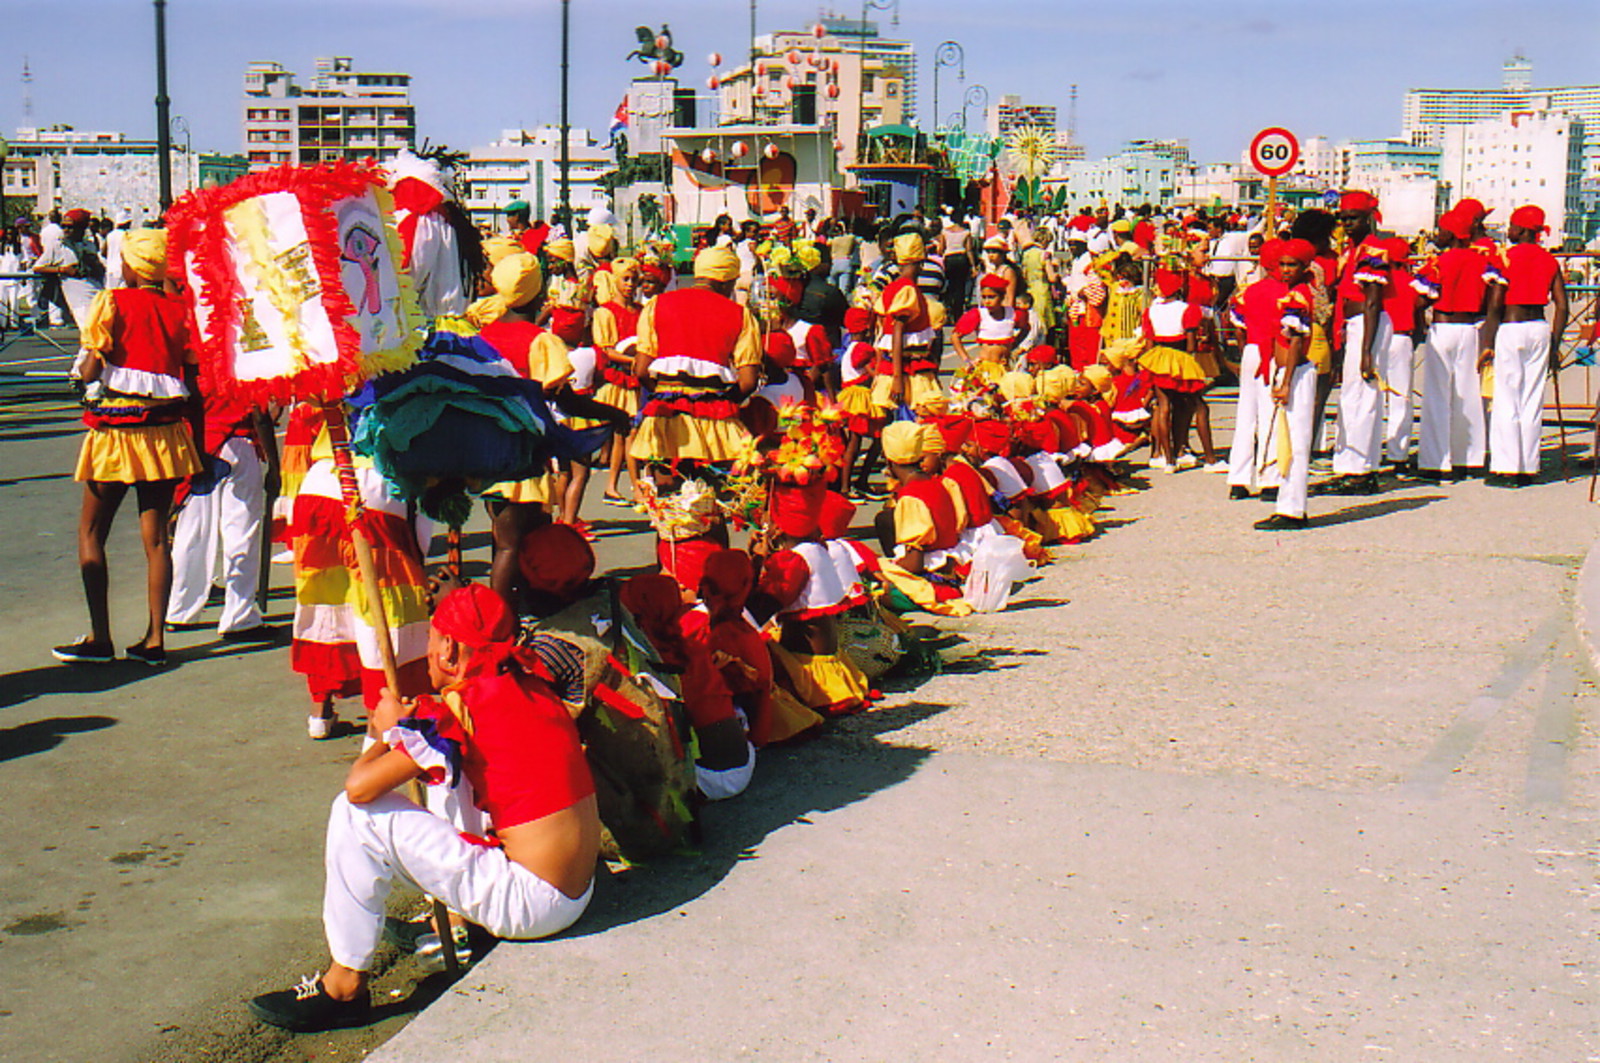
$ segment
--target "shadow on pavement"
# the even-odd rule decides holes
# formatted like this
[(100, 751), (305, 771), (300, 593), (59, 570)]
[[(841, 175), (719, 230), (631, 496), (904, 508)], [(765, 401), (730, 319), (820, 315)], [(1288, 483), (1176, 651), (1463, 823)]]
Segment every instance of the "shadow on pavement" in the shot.
[(1313, 528), (1326, 527), (1380, 517), (1409, 510), (1419, 509), (1445, 499), (1446, 495), (1437, 494), (1387, 499), (1382, 501), (1365, 503), (1312, 518), (1308, 525)]
[(118, 722), (115, 718), (100, 716), (54, 717), (0, 730), (0, 763), (52, 749), (61, 744), (67, 735), (102, 729), (113, 726)]
[(1069, 599), (1061, 598), (1037, 598), (1018, 601), (1013, 599), (1006, 607), (1006, 612), (1024, 611), (1033, 609), (1054, 608), (1071, 603)]
[(669, 912), (700, 897), (720, 883), (738, 862), (760, 858), (758, 847), (769, 834), (796, 823), (810, 823), (809, 816), (842, 808), (909, 779), (931, 754), (928, 749), (882, 745), (873, 736), (903, 727), (949, 708), (943, 705), (913, 705), (869, 712), (841, 724), (841, 741), (824, 738), (793, 748), (762, 751), (755, 782), (745, 794), (731, 801), (706, 807), (701, 815), (705, 841), (697, 854), (670, 858), (620, 874), (597, 876), (594, 898), (585, 916), (566, 936), (586, 936)]
[(136, 662), (119, 661), (103, 665), (73, 665), (54, 663), (13, 673), (0, 677), (0, 707), (13, 706), (43, 695), (100, 693), (118, 688), (154, 674), (154, 670)]
[(0, 487), (14, 486), (22, 483), (59, 480), (69, 480), (73, 479), (73, 474), (68, 472), (43, 474), (4, 479), (0, 479)]

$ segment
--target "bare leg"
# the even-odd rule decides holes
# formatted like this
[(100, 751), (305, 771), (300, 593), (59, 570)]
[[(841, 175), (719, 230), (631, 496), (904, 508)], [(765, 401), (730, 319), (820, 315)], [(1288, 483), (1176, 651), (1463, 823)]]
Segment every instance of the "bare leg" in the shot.
[(109, 579), (105, 546), (116, 512), (127, 492), (129, 484), (92, 481), (85, 483), (78, 533), (78, 546), (80, 573), (91, 624), (90, 640), (96, 647), (113, 648), (109, 621), (108, 592)]
[(1171, 429), (1171, 399), (1166, 391), (1157, 388), (1155, 406), (1152, 412), (1150, 427), (1150, 434), (1152, 451), (1170, 464), (1175, 460), (1172, 446)]
[(534, 503), (511, 503), (500, 500), (488, 500), (493, 548), (490, 578), (490, 585), (514, 610), (517, 606), (517, 591), (521, 581), (518, 550), (522, 538), (530, 531), (549, 521), (549, 516), (541, 505)]
[(333, 961), (322, 977), (322, 985), (328, 996), (336, 1000), (347, 1001), (352, 1000), (359, 996), (366, 987), (368, 976), (366, 972), (354, 970)]
[(587, 462), (582, 460), (573, 460), (570, 464), (566, 487), (562, 497), (562, 521), (568, 524), (576, 524), (579, 519), (579, 512), (584, 493), (592, 471)]
[(1202, 394), (1193, 397), (1194, 407), (1194, 426), (1202, 447), (1204, 463), (1210, 465), (1215, 463), (1216, 457), (1209, 416), (1209, 406)]
[(1194, 396), (1175, 392), (1170, 398), (1169, 452), (1172, 456), (1169, 460), (1176, 460), (1176, 457), (1187, 451), (1188, 435), (1194, 408)]
[(842, 475), (839, 482), (841, 492), (848, 494), (853, 493), (852, 474), (860, 447), (860, 437), (852, 432), (846, 431), (846, 444), (842, 460)]
[(146, 649), (159, 650), (164, 648), (164, 621), (170, 597), (172, 581), (171, 545), (168, 530), (176, 481), (170, 480), (136, 484), (136, 494), (140, 512), (140, 526), (147, 564), (147, 596), (150, 615), (145, 635), (140, 644)]

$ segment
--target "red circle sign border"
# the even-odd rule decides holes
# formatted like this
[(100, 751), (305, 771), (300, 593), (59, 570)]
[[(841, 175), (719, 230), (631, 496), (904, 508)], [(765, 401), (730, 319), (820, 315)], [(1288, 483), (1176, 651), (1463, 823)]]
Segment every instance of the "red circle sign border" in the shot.
[[(1299, 142), (1291, 131), (1281, 127), (1267, 127), (1258, 132), (1252, 140), (1249, 149), (1251, 165), (1266, 177), (1280, 176), (1292, 169), (1299, 159)], [(1262, 141), (1274, 134), (1278, 134), (1287, 138), (1292, 148), (1290, 156), (1285, 164), (1269, 167), (1263, 165), (1257, 154)]]

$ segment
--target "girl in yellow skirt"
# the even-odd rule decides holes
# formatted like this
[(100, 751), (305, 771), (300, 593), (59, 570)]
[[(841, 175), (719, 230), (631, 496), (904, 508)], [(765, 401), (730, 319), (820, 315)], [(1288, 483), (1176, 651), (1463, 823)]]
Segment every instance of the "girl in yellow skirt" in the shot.
[(188, 419), (193, 362), (184, 300), (166, 288), (166, 231), (143, 229), (130, 231), (123, 244), (124, 275), (134, 286), (100, 292), (92, 302), (81, 336), (82, 351), (73, 374), (87, 385), (83, 419), (88, 428), (74, 477), (85, 485), (78, 533), (79, 565), (91, 623), (90, 635), (52, 650), (55, 658), (70, 663), (105, 663), (115, 659), (107, 599), (108, 579), (105, 546), (114, 517), (131, 484), (136, 494), (147, 564), (148, 623), (143, 639), (126, 649), (127, 657), (156, 667), (166, 664), (162, 628), (171, 588), (172, 568), (168, 524), (178, 480), (203, 470)]
[[(634, 350), (641, 304), (639, 294), (642, 286), (648, 285), (648, 296), (658, 294), (664, 287), (665, 271), (656, 265), (645, 269), (636, 259), (626, 258), (612, 262), (610, 273), (616, 299), (596, 305), (592, 322), (593, 342), (600, 359), (600, 372), (604, 381), (595, 395), (597, 401), (623, 411), (630, 419), (637, 415), (640, 406), (638, 377), (633, 374)], [(625, 506), (631, 504), (621, 496), (618, 481), (632, 435), (615, 436), (609, 446), (607, 483), (602, 494), (605, 502)], [(638, 462), (627, 457), (630, 485), (639, 483)]]
[[(1151, 468), (1170, 471), (1187, 466), (1179, 465), (1178, 441), (1185, 439), (1201, 391), (1210, 384), (1213, 374), (1196, 358), (1197, 334), (1203, 319), (1202, 308), (1182, 298), (1185, 282), (1183, 275), (1167, 269), (1158, 269), (1154, 278), (1158, 296), (1143, 317), (1144, 348), (1137, 361), (1151, 375), (1159, 397), (1152, 424), (1153, 448), (1157, 451), (1151, 460)], [(1189, 466), (1195, 463), (1191, 455), (1184, 454)]]

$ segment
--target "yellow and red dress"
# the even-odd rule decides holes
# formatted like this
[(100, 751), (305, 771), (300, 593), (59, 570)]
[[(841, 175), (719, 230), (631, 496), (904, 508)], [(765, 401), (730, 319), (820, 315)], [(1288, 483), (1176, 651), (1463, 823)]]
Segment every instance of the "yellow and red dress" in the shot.
[(640, 309), (619, 301), (602, 303), (594, 312), (591, 325), (594, 345), (601, 355), (600, 373), (603, 381), (595, 396), (597, 402), (621, 410), (630, 417), (637, 415), (640, 407), (640, 381), (631, 371), (631, 365), (625, 366), (611, 359), (613, 353), (627, 357), (631, 362), (636, 344)]
[(737, 369), (760, 366), (763, 355), (756, 321), (746, 308), (708, 288), (693, 287), (663, 293), (651, 301), (639, 315), (636, 349), (648, 362), (653, 389), (639, 412), (641, 417), (630, 452), (637, 460), (673, 462), (683, 460), (716, 463), (733, 461), (747, 445), (750, 435), (738, 419)]
[(1199, 306), (1178, 298), (1159, 298), (1144, 312), (1142, 323), (1144, 338), (1151, 346), (1138, 357), (1138, 364), (1150, 373), (1156, 386), (1164, 390), (1191, 393), (1197, 392), (1209, 385), (1215, 375), (1187, 350), (1187, 333), (1200, 327), (1204, 314)]
[(893, 411), (898, 404), (892, 395), (894, 381), (893, 348), (893, 323), (899, 321), (902, 327), (902, 366), (905, 377), (905, 388), (900, 400), (914, 411), (944, 396), (937, 377), (938, 365), (933, 356), (932, 349), (937, 328), (929, 302), (918, 288), (914, 278), (901, 277), (890, 283), (879, 296), (873, 309), (877, 315), (879, 333), (875, 346), (878, 356), (875, 366), (871, 395), (872, 404), (881, 411)]
[[(558, 336), (528, 321), (502, 318), (483, 327), (478, 336), (497, 350), (526, 378), (539, 382), (547, 396), (571, 377), (573, 370), (567, 347)], [(483, 495), (513, 503), (546, 504), (553, 500), (553, 475), (548, 471), (523, 480), (494, 483), (483, 490)]]
[(104, 363), (92, 397), (86, 400), (83, 420), (88, 429), (74, 473), (77, 481), (136, 483), (179, 479), (200, 472), (202, 465), (189, 420), (189, 391), (183, 379), (185, 366), (193, 362), (185, 305), (180, 297), (150, 286), (101, 291), (94, 297), (82, 333), (81, 346), (102, 356)]
[[(811, 540), (771, 554), (763, 564), (759, 584), (762, 594), (781, 605), (775, 619), (781, 629), (802, 622), (826, 625), (830, 629), (828, 642), (837, 647), (837, 618), (849, 608), (853, 582), (847, 583), (825, 544)], [(816, 654), (791, 649), (780, 639), (771, 642), (771, 655), (782, 670), (777, 680), (805, 706), (825, 715), (840, 715), (862, 710), (870, 701), (870, 683), (852, 659), (837, 652)]]

